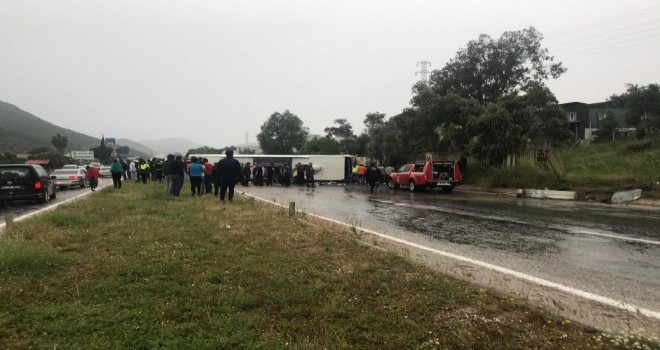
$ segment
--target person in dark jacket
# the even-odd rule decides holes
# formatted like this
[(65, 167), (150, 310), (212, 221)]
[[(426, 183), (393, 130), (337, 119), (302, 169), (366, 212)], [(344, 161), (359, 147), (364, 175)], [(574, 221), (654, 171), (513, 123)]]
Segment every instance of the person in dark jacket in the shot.
[(218, 168), (220, 188), (220, 201), (224, 203), (227, 192), (228, 190), (228, 199), (231, 203), (233, 199), (235, 185), (241, 174), (241, 167), (239, 161), (233, 158), (233, 150), (230, 149), (225, 152), (226, 157), (218, 162)]
[(248, 162), (244, 165), (243, 169), (242, 184), (242, 186), (249, 186), (249, 184), (251, 173), (251, 166), (250, 162)]
[(218, 162), (213, 165), (211, 176), (211, 177), (214, 189), (214, 196), (218, 196), (220, 185), (219, 163), (220, 162)]
[(177, 155), (171, 166), (172, 184), (172, 195), (176, 197), (180, 197), (180, 193), (183, 186), (185, 170), (185, 165), (183, 162), (181, 155)]
[(269, 186), (273, 185), (274, 171), (274, 167), (272, 163), (269, 164), (265, 166), (266, 174), (266, 181), (265, 185), (268, 186)]
[(286, 164), (285, 164), (280, 168), (281, 176), (282, 179), (281, 184), (284, 186), (290, 186), (291, 170), (291, 168)]
[(263, 186), (264, 184), (263, 178), (264, 176), (263, 170), (263, 166), (260, 164), (256, 164), (254, 172), (254, 185), (259, 186)]
[(173, 184), (172, 167), (174, 160), (174, 154), (168, 154), (165, 161), (163, 163), (162, 169), (165, 180), (165, 193), (170, 196), (173, 195)]
[(367, 169), (366, 174), (366, 180), (368, 184), (370, 187), (370, 192), (373, 193), (374, 187), (375, 187), (377, 182), (381, 182), (382, 180), (382, 176), (379, 170), (373, 162), (370, 167)]

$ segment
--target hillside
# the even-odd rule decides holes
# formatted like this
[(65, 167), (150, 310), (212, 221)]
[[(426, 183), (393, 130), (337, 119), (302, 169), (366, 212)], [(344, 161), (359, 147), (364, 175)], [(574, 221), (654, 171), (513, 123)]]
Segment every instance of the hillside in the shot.
[(141, 143), (128, 139), (122, 138), (120, 138), (116, 140), (117, 144), (127, 146), (129, 147), (131, 151), (136, 151), (146, 155), (153, 155), (157, 153), (154, 150), (147, 146)]
[(101, 139), (99, 139), (64, 128), (55, 125), (37, 117), (11, 104), (0, 101), (0, 149), (2, 152), (23, 153), (37, 147), (52, 147), (50, 140), (52, 136), (59, 134), (67, 137), (69, 148), (76, 149), (85, 150), (98, 145)]
[(154, 150), (156, 154), (165, 155), (171, 153), (179, 153), (184, 154), (190, 149), (200, 147), (202, 146), (189, 140), (180, 138), (166, 138), (168, 139), (153, 140), (141, 141), (141, 143), (145, 145)]
[(606, 201), (616, 191), (635, 189), (643, 189), (643, 198), (660, 198), (660, 133), (640, 140), (628, 139), (594, 144), (587, 146), (551, 150), (558, 161), (542, 167), (533, 159), (519, 160), (516, 168), (494, 167), (478, 162), (471, 162), (468, 166), (468, 172), (466, 183), (486, 187), (519, 188), (542, 188), (577, 191), (581, 199)]
[[(0, 153), (9, 152), (17, 154), (26, 153), (34, 148), (43, 147), (52, 147), (51, 138), (57, 134), (67, 137), (69, 150), (87, 150), (100, 144), (100, 138), (93, 137), (68, 129), (60, 127), (33, 115), (11, 104), (0, 101)], [(118, 145), (127, 145), (131, 150), (131, 155), (146, 157), (155, 153), (152, 149), (139, 143), (126, 139), (118, 139)]]

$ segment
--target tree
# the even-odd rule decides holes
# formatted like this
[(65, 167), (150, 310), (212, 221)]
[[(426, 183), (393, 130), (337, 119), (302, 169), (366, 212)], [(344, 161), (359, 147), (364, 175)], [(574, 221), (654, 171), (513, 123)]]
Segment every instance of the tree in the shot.
[(261, 127), (261, 132), (257, 135), (257, 139), (264, 154), (291, 154), (295, 151), (301, 150), (306, 141), (307, 136), (309, 132), (308, 128), (304, 127), (302, 120), (299, 117), (287, 110), (283, 113), (275, 112), (269, 118)]
[(341, 140), (342, 139), (350, 138), (354, 137), (354, 135), (351, 124), (345, 119), (341, 118), (339, 119), (335, 119), (334, 122), (338, 126), (334, 127), (328, 127), (324, 129), (327, 137), (336, 137)]
[(653, 132), (660, 128), (660, 84), (650, 84), (647, 86), (641, 86), (628, 84), (625, 92), (620, 95), (612, 95), (610, 98), (610, 106), (618, 108), (624, 108), (625, 112), (626, 122), (644, 132)]
[(502, 98), (499, 102), (510, 114), (514, 123), (518, 126), (522, 137), (531, 143), (535, 143), (540, 145), (549, 143), (558, 145), (571, 137), (568, 121), (562, 108), (558, 105), (558, 101), (552, 92), (544, 84), (535, 81), (531, 81), (522, 88), (521, 95), (513, 95)]
[[(481, 103), (496, 102), (499, 97), (515, 94), (531, 80), (541, 81), (550, 78), (557, 78), (566, 71), (561, 62), (553, 63), (554, 57), (549, 55), (547, 49), (541, 47), (542, 35), (535, 28), (532, 27), (517, 31), (506, 31), (497, 41), (484, 33), (476, 40), (469, 41), (465, 48), (460, 49), (455, 57), (441, 69), (432, 72), (429, 82), (429, 88), (437, 94), (442, 95), (453, 93), (465, 98), (472, 98)], [(416, 95), (425, 92), (425, 83), (418, 83), (414, 89)]]
[(378, 112), (368, 113), (363, 122), (365, 126), (365, 133), (368, 138), (366, 148), (366, 153), (369, 158), (384, 161), (383, 145), (385, 141), (385, 130), (386, 124), (385, 119), (386, 115)]
[(315, 137), (307, 142), (303, 148), (302, 153), (307, 154), (335, 155), (341, 153), (340, 149), (341, 147), (338, 141), (332, 138), (325, 136), (327, 137)]
[[(207, 146), (203, 146), (196, 148), (188, 149), (188, 150), (185, 156), (186, 157), (191, 154), (224, 154), (226, 150), (232, 149), (230, 150), (236, 151), (237, 147), (233, 145), (229, 146), (228, 146), (220, 148), (215, 148)], [(242, 153), (246, 154), (245, 152)]]
[(2, 154), (0, 154), (0, 164), (13, 164), (22, 163), (25, 161), (24, 160), (20, 158), (15, 154), (9, 152), (5, 152)]
[(123, 145), (121, 146), (116, 147), (115, 151), (120, 155), (129, 155), (130, 151), (130, 147), (128, 146)]
[(480, 158), (484, 159), (491, 164), (501, 164), (507, 155), (516, 150), (523, 148), (527, 144), (521, 125), (516, 124), (510, 113), (500, 104), (489, 104), (484, 112), (484, 114), (474, 121), (474, 128), (478, 136), (473, 150)]
[(68, 141), (67, 137), (56, 134), (58, 135), (52, 137), (51, 142), (56, 149), (61, 153), (63, 153), (65, 148), (67, 147)]

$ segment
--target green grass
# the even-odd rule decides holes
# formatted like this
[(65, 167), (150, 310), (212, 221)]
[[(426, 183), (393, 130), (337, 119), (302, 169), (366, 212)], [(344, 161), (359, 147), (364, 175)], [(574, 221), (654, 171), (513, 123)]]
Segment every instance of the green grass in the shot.
[(522, 300), (503, 296), (416, 265), (396, 255), (369, 248), (356, 241), (350, 231), (287, 216), (283, 210), (244, 198), (225, 206), (209, 197), (176, 199), (163, 196), (161, 186), (127, 183), (121, 191), (104, 190), (88, 199), (16, 225), (0, 242), (0, 348), (15, 349), (440, 349), (612, 348), (611, 343), (598, 339), (601, 333), (527, 306)]
[(660, 198), (660, 135), (654, 135), (641, 140), (631, 139), (614, 142), (608, 142), (566, 149), (558, 149), (552, 150), (563, 166), (563, 171), (558, 176), (551, 166), (541, 166), (535, 162), (520, 162), (516, 168), (510, 169), (499, 166), (489, 166), (475, 161), (470, 163), (468, 167), (469, 172), (466, 183), (487, 187), (516, 188), (546, 188), (556, 190), (576, 190), (583, 198), (604, 200), (617, 191), (642, 188), (644, 198)]

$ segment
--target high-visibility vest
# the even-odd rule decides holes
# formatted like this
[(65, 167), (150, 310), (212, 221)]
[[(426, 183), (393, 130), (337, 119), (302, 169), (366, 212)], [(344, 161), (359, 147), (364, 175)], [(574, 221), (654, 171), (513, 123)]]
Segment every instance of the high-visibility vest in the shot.
[(352, 168), (352, 172), (353, 174), (357, 174), (359, 166), (358, 168), (358, 165), (354, 165)]
[(144, 171), (144, 170), (148, 170), (149, 168), (149, 164), (147, 163), (143, 163), (145, 164), (140, 165), (140, 169)]

